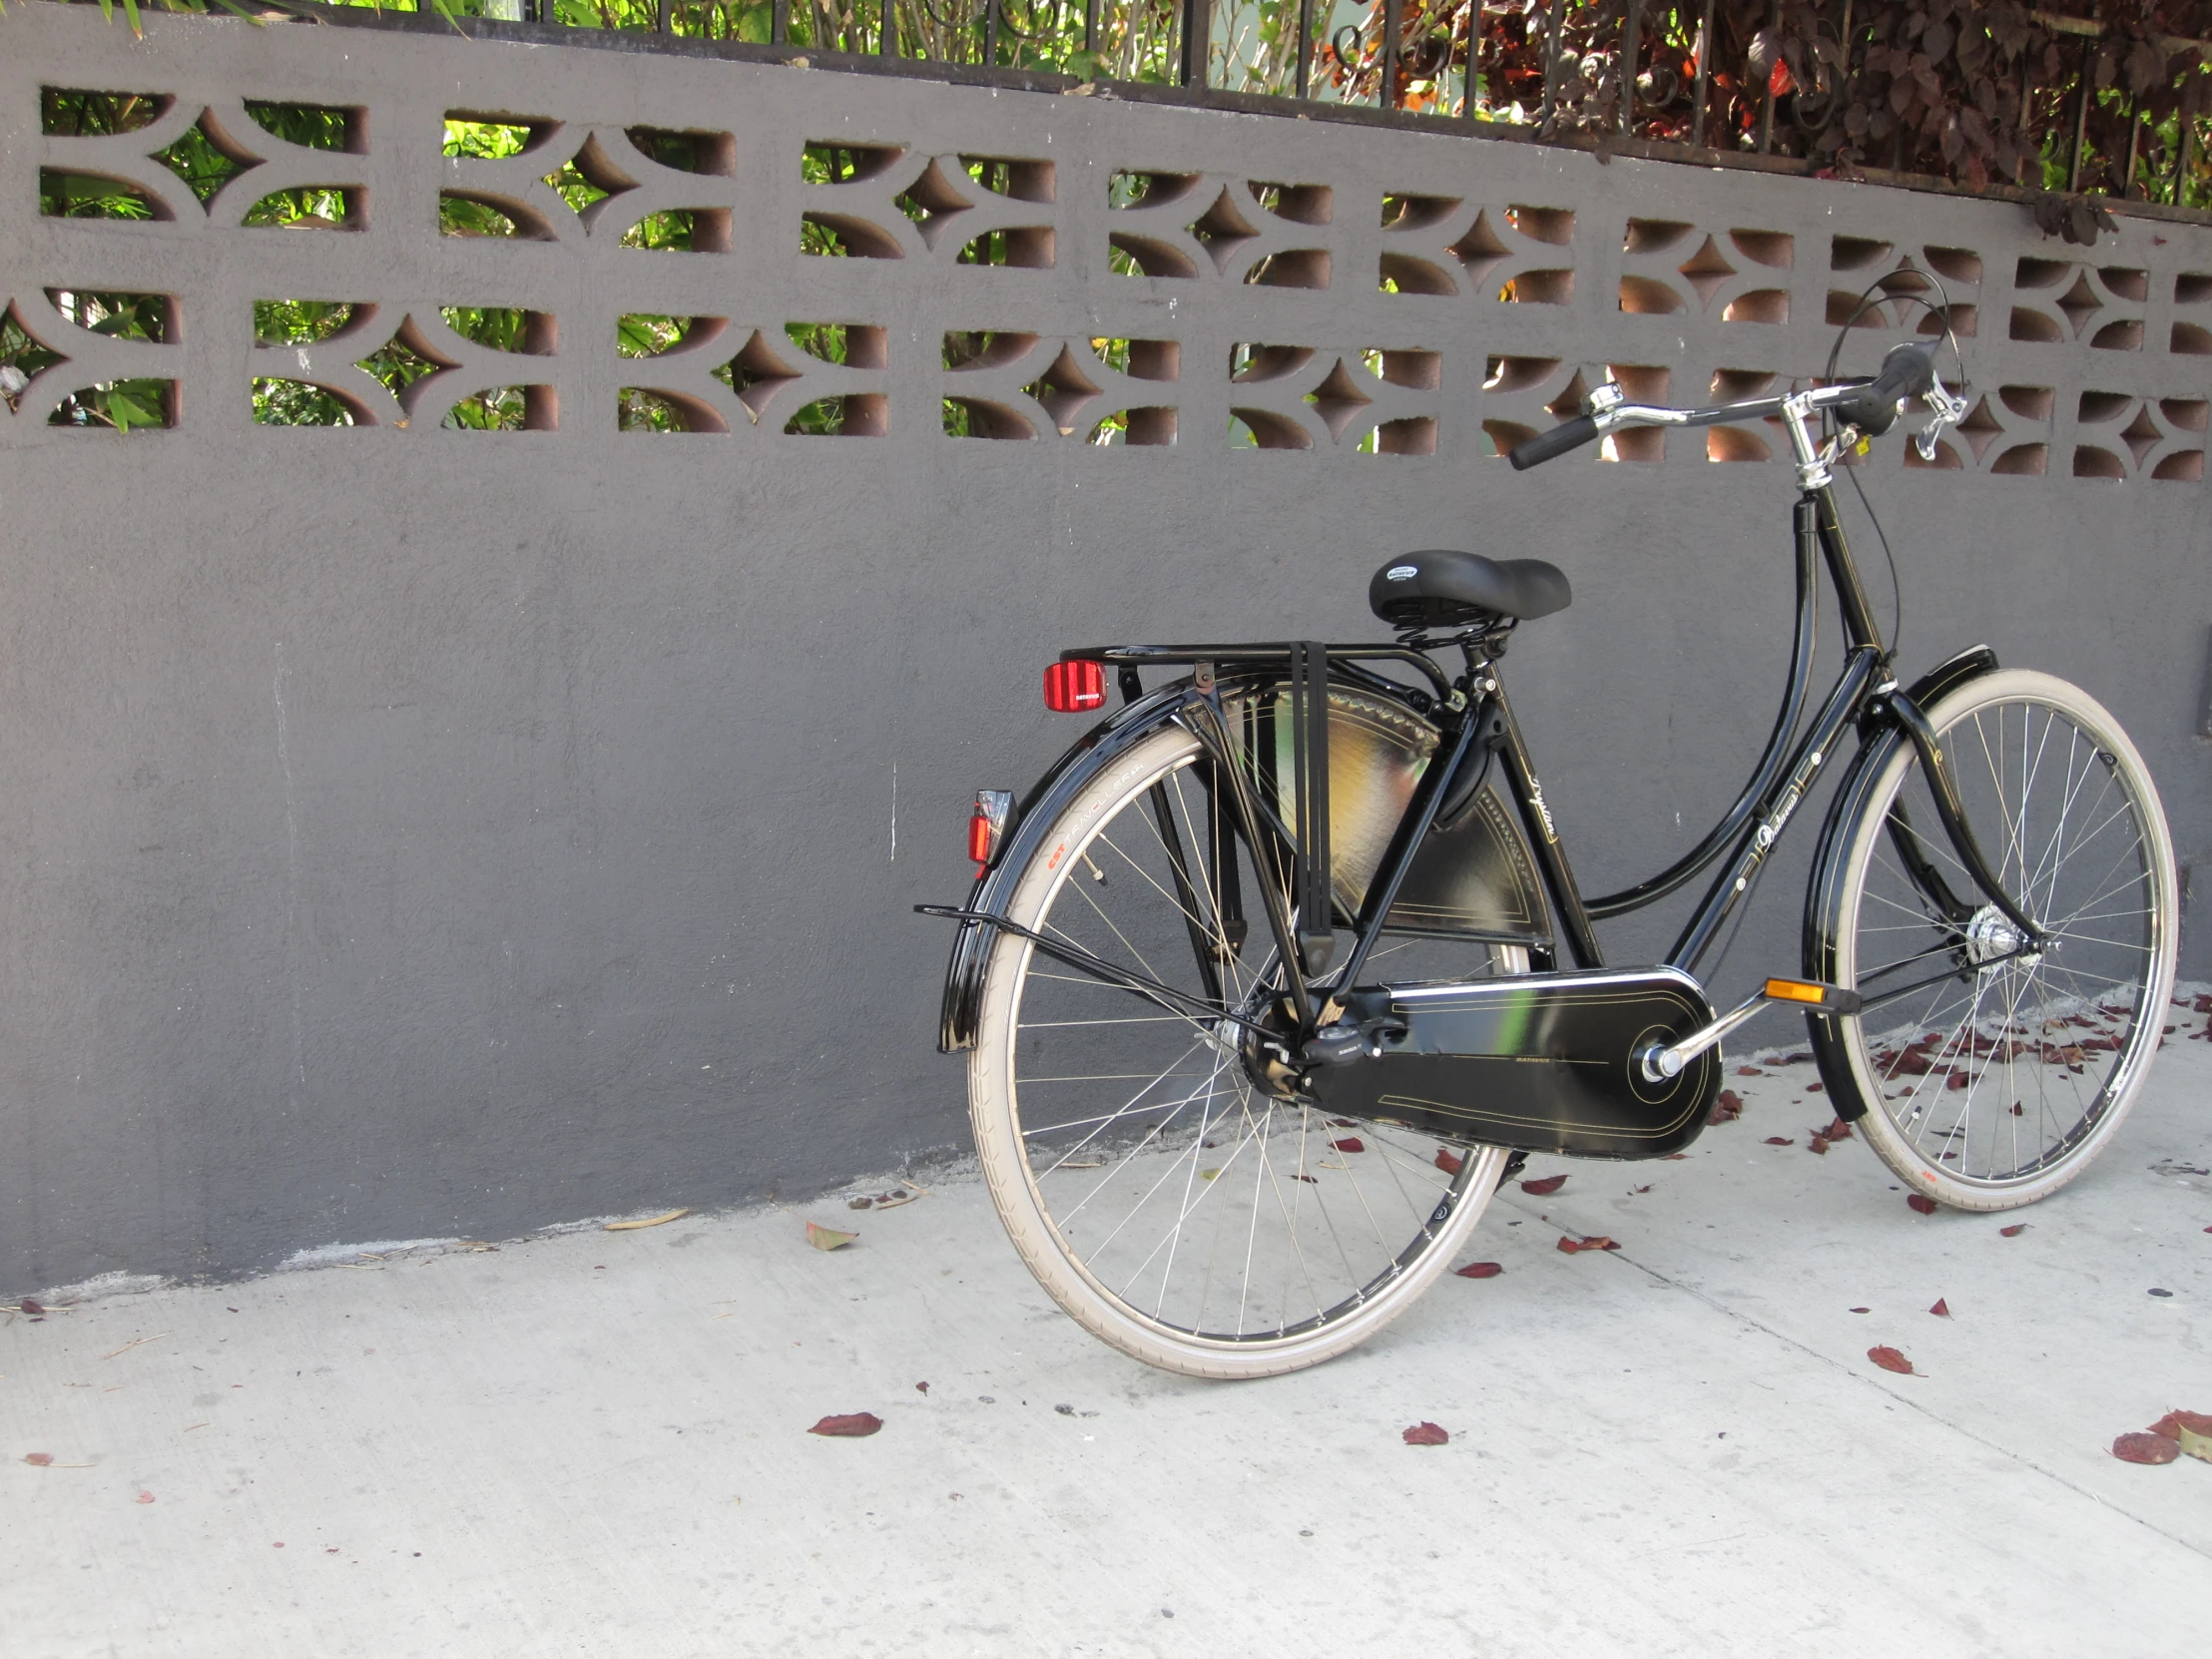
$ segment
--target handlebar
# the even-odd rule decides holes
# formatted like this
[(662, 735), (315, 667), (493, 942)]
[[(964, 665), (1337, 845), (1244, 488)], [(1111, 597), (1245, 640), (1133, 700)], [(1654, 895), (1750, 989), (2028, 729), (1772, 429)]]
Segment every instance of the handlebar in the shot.
[(1519, 443), (1507, 453), (1514, 470), (1525, 470), (1589, 443), (1606, 432), (1628, 426), (1704, 426), (1767, 418), (1784, 413), (1787, 402), (1808, 414), (1828, 408), (1869, 436), (1884, 435), (1895, 423), (1903, 400), (1930, 394), (1936, 386), (1932, 347), (1906, 342), (1892, 347), (1873, 379), (1856, 379), (1789, 397), (1774, 397), (1689, 409), (1626, 403), (1616, 386), (1594, 393), (1586, 412)]

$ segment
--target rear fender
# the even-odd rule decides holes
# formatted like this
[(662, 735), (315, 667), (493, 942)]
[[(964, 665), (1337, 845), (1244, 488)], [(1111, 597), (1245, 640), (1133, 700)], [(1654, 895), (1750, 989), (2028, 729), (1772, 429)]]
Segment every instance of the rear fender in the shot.
[[(978, 879), (963, 908), (994, 916), (1004, 916), (1022, 871), (1064, 807), (1092, 778), (1135, 745), (1149, 738), (1196, 695), (1187, 682), (1166, 687), (1126, 707), (1086, 734), (1053, 764), (1017, 807), (997, 858)], [(999, 929), (979, 921), (963, 921), (953, 942), (941, 1001), (939, 1051), (948, 1054), (975, 1047), (984, 974)]]

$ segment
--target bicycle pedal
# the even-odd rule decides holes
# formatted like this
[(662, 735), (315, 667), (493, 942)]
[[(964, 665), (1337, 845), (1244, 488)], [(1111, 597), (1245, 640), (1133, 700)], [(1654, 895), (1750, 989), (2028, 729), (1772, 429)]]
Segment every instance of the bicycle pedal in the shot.
[(1765, 982), (1761, 995), (1767, 1001), (1789, 1003), (1825, 1013), (1846, 1016), (1861, 1012), (1863, 999), (1858, 991), (1825, 982), (1803, 979), (1770, 977)]

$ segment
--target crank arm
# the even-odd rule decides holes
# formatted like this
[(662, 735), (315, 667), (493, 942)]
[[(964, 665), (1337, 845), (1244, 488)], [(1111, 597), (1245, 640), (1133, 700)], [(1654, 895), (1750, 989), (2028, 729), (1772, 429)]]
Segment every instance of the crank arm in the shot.
[(1672, 1045), (1651, 1044), (1639, 1051), (1639, 1068), (1647, 1082), (1662, 1083), (1680, 1075), (1689, 1062), (1702, 1055), (1770, 1005), (1788, 1004), (1838, 1016), (1860, 1013), (1863, 1003), (1857, 991), (1817, 981), (1769, 978), (1761, 990), (1734, 1009)]

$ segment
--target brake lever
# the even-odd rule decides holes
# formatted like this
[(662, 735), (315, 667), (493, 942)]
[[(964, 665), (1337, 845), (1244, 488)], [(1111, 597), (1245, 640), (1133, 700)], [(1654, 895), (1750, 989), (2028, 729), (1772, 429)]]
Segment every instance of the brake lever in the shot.
[(1967, 411), (1966, 400), (1949, 392), (1936, 377), (1922, 399), (1934, 413), (1928, 426), (1914, 437), (1913, 441), (1924, 461), (1933, 462), (1941, 431), (1947, 426), (1955, 426), (1961, 422)]

